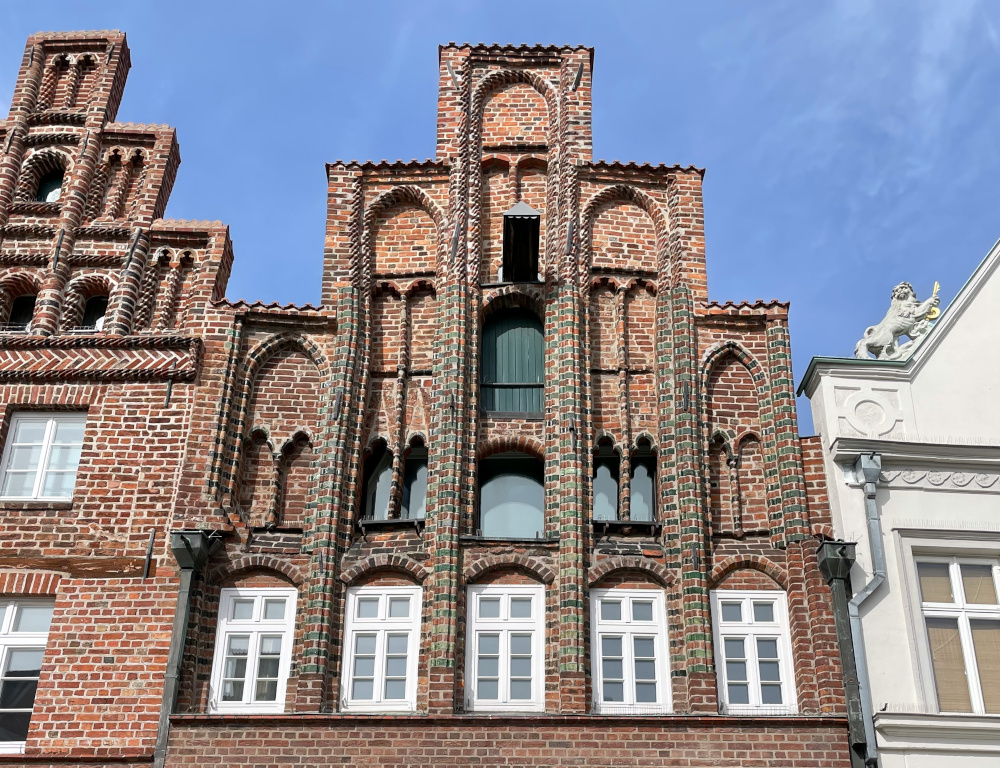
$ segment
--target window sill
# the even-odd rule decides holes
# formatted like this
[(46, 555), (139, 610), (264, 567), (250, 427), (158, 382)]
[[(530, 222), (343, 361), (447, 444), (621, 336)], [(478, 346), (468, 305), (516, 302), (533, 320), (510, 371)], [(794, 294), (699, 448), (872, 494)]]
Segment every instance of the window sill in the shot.
[(659, 716), (672, 714), (670, 707), (666, 705), (650, 705), (646, 706), (640, 705), (610, 704), (603, 704), (596, 701), (593, 705), (593, 714), (607, 716)]
[(34, 509), (38, 510), (47, 509), (52, 509), (59, 510), (73, 508), (73, 499), (32, 499), (0, 498), (0, 510), (9, 509)]
[(355, 531), (360, 531), (362, 536), (365, 536), (369, 530), (379, 531), (382, 530), (403, 530), (413, 528), (418, 535), (425, 529), (425, 518), (396, 518), (392, 519), (362, 520), (355, 519), (354, 524)]
[(662, 531), (662, 523), (646, 521), (600, 520), (590, 520), (595, 532), (601, 531), (601, 536), (607, 536), (613, 533), (617, 535), (656, 536)]
[(559, 536), (541, 538), (533, 537), (499, 537), (475, 535), (460, 535), (459, 540), (464, 543), (471, 543), (489, 545), (506, 545), (515, 544), (557, 547), (559, 542)]
[(341, 712), (347, 714), (378, 714), (401, 715), (416, 714), (416, 707), (414, 703), (408, 703), (396, 707), (392, 707), (384, 705), (369, 705), (358, 703), (350, 703), (342, 705)]
[(731, 706), (724, 704), (720, 704), (719, 709), (720, 715), (741, 717), (752, 716), (770, 717), (793, 716), (798, 715), (797, 707), (781, 706)]
[(19, 755), (24, 754), (25, 750), (26, 742), (0, 742), (0, 755)]
[(509, 420), (512, 419), (521, 419), (525, 421), (540, 422), (544, 420), (544, 412), (508, 412), (480, 410), (480, 416), (486, 418), (492, 418)]

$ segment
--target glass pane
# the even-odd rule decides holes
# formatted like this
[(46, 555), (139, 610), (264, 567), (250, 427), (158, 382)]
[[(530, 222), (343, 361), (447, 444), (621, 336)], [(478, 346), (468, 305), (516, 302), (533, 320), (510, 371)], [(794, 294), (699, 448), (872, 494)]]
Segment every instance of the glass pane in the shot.
[(279, 655), (281, 650), (281, 636), (265, 636), (261, 638), (261, 648), (260, 653), (263, 655)]
[(29, 497), (33, 495), (36, 478), (36, 473), (32, 472), (25, 473), (8, 471), (5, 475), (2, 491), (2, 495), (6, 497)]
[(921, 595), (923, 602), (948, 603), (954, 603), (948, 563), (935, 563), (919, 562), (917, 566)]
[(759, 623), (774, 623), (774, 604), (771, 602), (755, 602), (753, 604), (754, 622)]
[(509, 538), (541, 536), (544, 530), (544, 486), (533, 478), (515, 474), (501, 474), (486, 482), (481, 489), (481, 507), (480, 523), (483, 536)]
[(42, 446), (38, 445), (34, 446), (19, 446), (11, 449), (8, 469), (19, 470), (37, 470), (42, 452)]
[(746, 658), (745, 653), (744, 638), (724, 638), (725, 658), (732, 659), (741, 659)]
[(256, 684), (255, 697), (256, 701), (276, 701), (277, 697), (278, 680), (259, 680)]
[(279, 675), (279, 659), (275, 657), (261, 657), (258, 661), (257, 677), (261, 679), (277, 679)]
[(283, 620), (285, 616), (285, 599), (267, 599), (264, 603), (264, 619), (278, 621)]
[(375, 664), (375, 658), (372, 656), (356, 656), (354, 660), (354, 669), (353, 674), (357, 677), (370, 677), (374, 676)]
[(759, 658), (768, 659), (774, 659), (778, 658), (777, 645), (777, 640), (772, 638), (757, 638), (757, 652)]
[(723, 602), (721, 605), (721, 616), (723, 622), (742, 622), (742, 602)]
[(59, 498), (71, 498), (75, 484), (75, 472), (47, 472), (44, 478), (41, 493), (42, 497)]
[(426, 509), (427, 467), (427, 459), (406, 458), (406, 472), (401, 517), (407, 519), (421, 519), (425, 517)]
[(513, 619), (531, 619), (531, 609), (532, 597), (518, 597), (511, 599), (510, 617)]
[(725, 664), (727, 680), (732, 681), (747, 681), (747, 665), (745, 661), (730, 661), (726, 660)]
[(46, 420), (22, 420), (17, 423), (13, 440), (14, 443), (42, 443), (44, 440), (47, 424)]
[(229, 702), (232, 701), (239, 702), (243, 700), (244, 686), (244, 680), (225, 680), (223, 684), (223, 701)]
[(654, 642), (652, 638), (640, 638), (638, 637), (633, 639), (634, 641), (634, 653), (636, 658), (651, 658), (655, 656), (654, 647)]
[(633, 621), (649, 622), (653, 620), (653, 606), (652, 602), (642, 601), (632, 601), (632, 615)]
[(605, 621), (620, 621), (622, 617), (621, 614), (621, 601), (601, 599), (601, 619)]
[(728, 703), (733, 705), (744, 704), (749, 704), (749, 689), (746, 683), (731, 683), (727, 685), (728, 699)]
[(17, 609), (13, 627), (14, 632), (46, 633), (49, 629), (53, 612), (53, 605), (20, 605)]
[(227, 679), (244, 679), (246, 675), (247, 659), (242, 657), (230, 657), (226, 659), (224, 669), (224, 677)]
[(778, 661), (759, 661), (759, 671), (761, 681), (770, 682), (780, 682), (780, 674)]
[(390, 634), (387, 639), (387, 653), (391, 655), (405, 655), (407, 652), (408, 636), (404, 634)]
[(375, 597), (374, 598), (366, 597), (357, 599), (357, 618), (362, 619), (373, 619), (378, 618), (378, 612), (379, 598)]
[(993, 576), (993, 568), (989, 565), (974, 565), (962, 564), (960, 567), (966, 602), (972, 604), (982, 604), (997, 605), (997, 596)]
[(656, 680), (655, 669), (655, 660), (635, 660), (635, 678), (638, 680)]
[(479, 602), (479, 619), (492, 619), (500, 617), (500, 598), (496, 597), (480, 597)]
[(405, 618), (409, 617), (410, 609), (410, 597), (391, 597), (389, 600), (389, 618)]
[(406, 683), (405, 679), (392, 679), (385, 682), (385, 699), (390, 700), (400, 700), (406, 698)]
[(374, 475), (367, 481), (367, 493), (365, 515), (365, 519), (382, 520), (388, 519), (388, 513), (392, 475), (392, 453), (386, 452), (374, 471)]
[(531, 655), (531, 635), (526, 634), (522, 635), (511, 635), (511, 655)]
[(31, 712), (0, 712), (0, 742), (7, 741), (18, 742), (25, 741), (29, 728)]
[(386, 658), (386, 671), (385, 673), (387, 677), (406, 677), (407, 659), (405, 656), (391, 656)]
[(531, 658), (520, 656), (511, 658), (511, 669), (510, 673), (512, 677), (531, 677)]
[(352, 687), (352, 698), (356, 700), (373, 700), (374, 681), (370, 679), (354, 679)]
[(62, 444), (83, 443), (85, 424), (82, 420), (62, 421), (57, 420), (53, 442), (56, 444)]
[(7, 659), (7, 666), (3, 676), (8, 678), (15, 677), (39, 677), (44, 651), (41, 647), (37, 649), (14, 649), (9, 651)]
[(966, 674), (957, 619), (927, 617), (926, 623), (938, 698), (939, 708), (946, 712), (972, 712), (969, 690), (966, 679)]
[(246, 656), (249, 651), (249, 636), (230, 636), (228, 639), (228, 655), (237, 656)]
[(782, 704), (781, 685), (765, 684), (761, 686), (762, 704), (769, 705), (778, 705)]
[(610, 658), (604, 658), (602, 661), (602, 675), (604, 679), (612, 679), (619, 680), (623, 679), (623, 662), (620, 658), (616, 659)]
[(82, 450), (81, 446), (53, 446), (50, 451), (48, 465), (48, 469), (55, 470), (76, 470), (78, 466)]
[(531, 697), (531, 680), (511, 680), (511, 700), (529, 700)]
[(497, 677), (499, 673), (499, 658), (494, 656), (480, 656), (478, 666), (478, 674), (482, 677)]
[(648, 468), (643, 464), (634, 467), (630, 487), (630, 520), (635, 521), (653, 521), (653, 479)]
[(479, 634), (478, 643), (479, 654), (484, 655), (495, 655), (499, 654), (499, 635), (495, 634)]
[(27, 680), (5, 680), (0, 688), (0, 709), (32, 709), (38, 682), (36, 678)]
[(477, 687), (477, 698), (484, 700), (497, 700), (499, 696), (499, 688), (497, 680), (487, 680), (479, 679)]
[(232, 601), (231, 620), (242, 620), (247, 621), (253, 619), (254, 599), (237, 599)]
[(986, 712), (992, 714), (1000, 714), (1000, 621), (972, 620), (970, 624)]
[(602, 463), (597, 468), (593, 481), (593, 501), (594, 505), (593, 520), (617, 520), (618, 484), (607, 465)]
[(622, 650), (622, 638), (619, 636), (606, 636), (602, 638), (602, 655), (609, 657), (620, 657), (623, 655)]
[(605, 682), (603, 686), (603, 701), (608, 702), (624, 702), (624, 686), (622, 682)]
[(656, 692), (656, 683), (637, 683), (635, 687), (636, 693), (636, 703), (656, 703), (657, 699)]
[(376, 640), (375, 635), (369, 634), (358, 634), (355, 639), (355, 653), (358, 655), (374, 655), (375, 651)]

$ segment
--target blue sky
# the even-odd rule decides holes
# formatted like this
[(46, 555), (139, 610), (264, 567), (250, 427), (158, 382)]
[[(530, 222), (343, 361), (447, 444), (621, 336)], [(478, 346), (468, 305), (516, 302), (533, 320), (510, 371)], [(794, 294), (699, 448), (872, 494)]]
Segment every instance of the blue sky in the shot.
[[(168, 2), (46, 2), (0, 6), (0, 104), (7, 104), (27, 34), (42, 30), (118, 28), (128, 33), (133, 65), (118, 120), (176, 125), (183, 161), (167, 214), (173, 218), (218, 219), (230, 225), (237, 256), (229, 297), (315, 303), (319, 295), (325, 207), (324, 163), (337, 159), (427, 158), (434, 154), (437, 44), (448, 41), (583, 44), (595, 47), (594, 157), (707, 167), (704, 185), (710, 296), (717, 300), (789, 299), (796, 382), (813, 355), (849, 355), (865, 326), (882, 319), (892, 285), (909, 279), (922, 299), (938, 279), (946, 305), (1000, 235), (997, 189), (1000, 169), (1000, 4), (967, 0), (887, 0), (712, 2), (389, 2), (258, 3)], [(807, 400), (799, 400), (802, 431), (812, 432)]]

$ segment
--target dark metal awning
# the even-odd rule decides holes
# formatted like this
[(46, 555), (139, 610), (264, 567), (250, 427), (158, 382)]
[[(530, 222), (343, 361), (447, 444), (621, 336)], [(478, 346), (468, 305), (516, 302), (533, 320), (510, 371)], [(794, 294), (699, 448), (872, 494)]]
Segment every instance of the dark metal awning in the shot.
[(540, 218), (540, 213), (522, 201), (517, 203), (503, 214), (504, 217), (519, 218)]

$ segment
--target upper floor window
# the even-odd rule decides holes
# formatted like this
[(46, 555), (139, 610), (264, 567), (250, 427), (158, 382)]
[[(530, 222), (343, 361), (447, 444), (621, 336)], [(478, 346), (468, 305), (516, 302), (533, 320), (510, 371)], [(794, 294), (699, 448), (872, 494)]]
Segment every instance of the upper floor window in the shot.
[(923, 616), (939, 710), (945, 712), (1000, 714), (1000, 575), (1000, 563), (995, 559), (956, 557), (921, 557), (917, 562), (921, 612)]
[(86, 415), (79, 413), (44, 413), (26, 412), (13, 415), (4, 451), (0, 497), (10, 499), (68, 499), (72, 497), (83, 443)]
[(229, 588), (221, 591), (212, 676), (210, 708), (214, 713), (237, 712), (283, 712), (285, 692), (290, 667), (296, 602), (295, 589), (269, 588)]
[(481, 385), (482, 406), (485, 411), (541, 414), (543, 402), (543, 356), (544, 332), (541, 320), (529, 310), (515, 309), (495, 313), (484, 323), (482, 348)]
[(792, 669), (785, 592), (766, 590), (734, 591), (714, 590), (711, 596), (715, 654), (720, 699), (727, 712), (767, 712), (794, 713), (796, 705)]
[(108, 307), (109, 300), (107, 296), (100, 295), (90, 297), (85, 304), (80, 325), (80, 329), (94, 330), (99, 331), (103, 329), (104, 322)]
[(16, 297), (12, 302), (6, 326), (7, 330), (16, 331), (26, 331), (30, 330), (30, 325), (32, 321), (37, 297), (33, 294)]
[(619, 468), (619, 458), (610, 439), (604, 438), (598, 444), (594, 457), (593, 484), (593, 520), (618, 520)]
[(0, 754), (23, 753), (27, 736), (54, 605), (49, 601), (23, 600), (0, 602)]
[(483, 536), (499, 538), (541, 538), (544, 533), (544, 466), (541, 460), (526, 454), (515, 452), (508, 452), (495, 455), (481, 461), (479, 467), (480, 497), (480, 512), (479, 527)]
[(60, 198), (64, 177), (64, 173), (60, 168), (49, 172), (42, 176), (38, 183), (35, 199), (36, 202), (58, 202)]
[(649, 589), (591, 590), (591, 619), (594, 680), (593, 684), (595, 711), (602, 713), (661, 713), (670, 711), (670, 684), (665, 601), (662, 591)]
[(401, 518), (408, 519), (424, 519), (426, 510), (426, 504), (428, 461), (427, 449), (421, 443), (413, 445), (404, 458), (404, 479), (401, 509)]
[(419, 648), (421, 607), (421, 591), (419, 587), (390, 587), (367, 586), (348, 589), (347, 597), (344, 676), (342, 702), (344, 710), (393, 711), (413, 711), (416, 707), (416, 685)]
[(632, 455), (631, 466), (631, 474), (629, 490), (630, 503), (629, 510), (630, 520), (636, 522), (655, 522), (655, 497), (656, 457), (648, 440), (641, 439)]
[(538, 282), (538, 266), (540, 223), (540, 213), (522, 201), (516, 204), (503, 214), (504, 229), (503, 236), (503, 260), (501, 278), (501, 282)]
[(363, 471), (364, 475), (362, 494), (362, 518), (366, 520), (388, 520), (392, 479), (392, 463), (393, 455), (382, 440), (373, 446), (364, 463)]
[(544, 706), (544, 589), (542, 585), (496, 585), (469, 586), (468, 599), (466, 670), (467, 707), (472, 711), (499, 710), (542, 711)]

